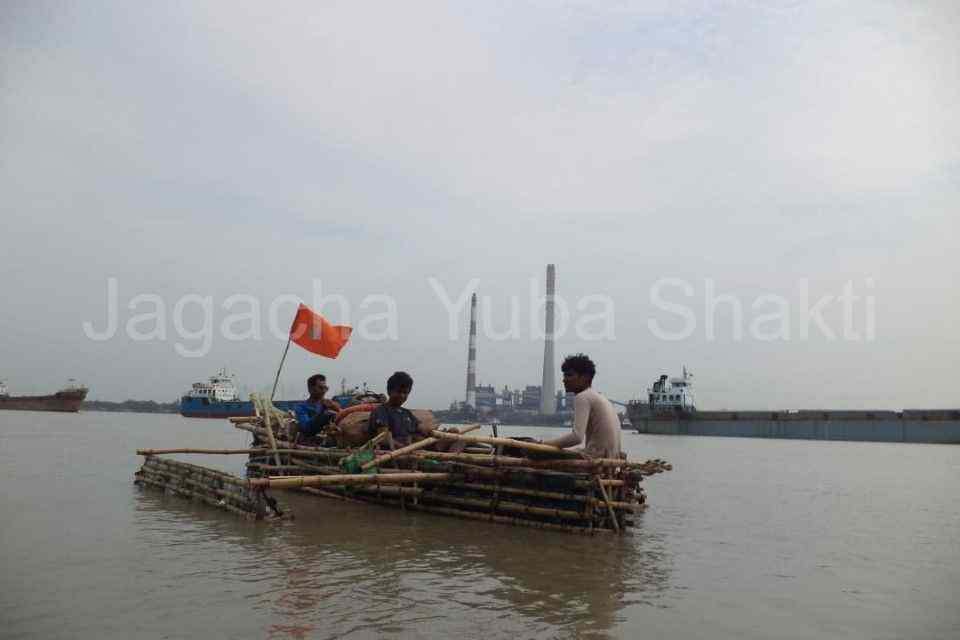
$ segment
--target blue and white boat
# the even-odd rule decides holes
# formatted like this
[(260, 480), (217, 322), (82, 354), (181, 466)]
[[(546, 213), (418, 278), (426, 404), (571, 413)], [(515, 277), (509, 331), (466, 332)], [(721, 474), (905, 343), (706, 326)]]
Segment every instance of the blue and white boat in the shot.
[[(208, 382), (200, 382), (194, 383), (189, 391), (181, 397), (180, 406), (180, 412), (184, 417), (199, 418), (222, 418), (249, 416), (254, 415), (255, 411), (252, 402), (241, 400), (234, 382), (235, 375), (227, 373), (225, 369), (221, 369), (214, 375), (209, 377)], [(291, 410), (301, 400), (275, 400), (273, 405), (282, 410)]]

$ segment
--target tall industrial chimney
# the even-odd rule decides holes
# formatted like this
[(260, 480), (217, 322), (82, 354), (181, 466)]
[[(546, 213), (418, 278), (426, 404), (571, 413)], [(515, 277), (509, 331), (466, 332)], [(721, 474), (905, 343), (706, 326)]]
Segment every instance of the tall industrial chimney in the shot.
[(555, 395), (556, 391), (554, 350), (555, 280), (555, 264), (548, 264), (546, 272), (545, 325), (545, 335), (544, 356), (542, 380), (540, 413), (544, 415), (555, 415), (556, 407)]
[(469, 334), (468, 355), (466, 385), (466, 404), (476, 409), (476, 344), (477, 322), (477, 298), (475, 292), (471, 299), (470, 325)]

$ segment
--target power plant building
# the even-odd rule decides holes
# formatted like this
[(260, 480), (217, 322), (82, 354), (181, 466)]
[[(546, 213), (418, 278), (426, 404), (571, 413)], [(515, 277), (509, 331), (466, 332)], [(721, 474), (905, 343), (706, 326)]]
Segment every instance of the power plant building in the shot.
[(497, 406), (497, 396), (495, 388), (491, 385), (487, 386), (478, 386), (475, 388), (476, 408), (479, 413), (489, 413), (495, 411)]
[(541, 399), (542, 395), (540, 386), (526, 385), (522, 393), (522, 399), (520, 408), (524, 410), (539, 412), (542, 404)]

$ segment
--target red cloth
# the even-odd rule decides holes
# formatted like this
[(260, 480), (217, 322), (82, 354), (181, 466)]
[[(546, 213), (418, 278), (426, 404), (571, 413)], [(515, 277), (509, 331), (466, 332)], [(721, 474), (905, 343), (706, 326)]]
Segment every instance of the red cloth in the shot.
[(353, 329), (348, 326), (332, 325), (324, 318), (304, 305), (300, 304), (290, 330), (290, 337), (293, 342), (310, 352), (330, 358), (336, 358), (349, 339)]

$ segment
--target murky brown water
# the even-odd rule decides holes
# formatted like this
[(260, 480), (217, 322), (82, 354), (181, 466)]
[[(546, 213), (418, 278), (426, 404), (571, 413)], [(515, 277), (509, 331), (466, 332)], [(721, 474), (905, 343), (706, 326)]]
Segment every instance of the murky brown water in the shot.
[[(960, 638), (960, 446), (816, 442), (624, 435), (624, 444), (634, 458), (660, 457), (674, 462), (675, 471), (648, 480), (651, 507), (628, 536), (589, 538), (480, 523), (290, 495), (284, 500), (298, 515), (291, 523), (252, 523), (132, 484), (136, 447), (244, 447), (249, 439), (223, 421), (186, 420), (179, 417), (93, 413), (76, 415), (0, 412), (0, 638), (169, 638), (192, 637), (293, 638), (576, 638), (581, 637), (772, 638)], [(219, 460), (195, 456), (190, 459), (240, 473), (243, 459)], [(505, 431), (528, 436), (555, 431), (517, 428)]]

